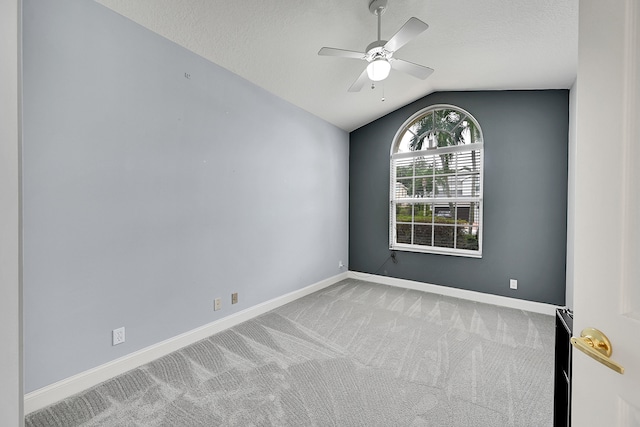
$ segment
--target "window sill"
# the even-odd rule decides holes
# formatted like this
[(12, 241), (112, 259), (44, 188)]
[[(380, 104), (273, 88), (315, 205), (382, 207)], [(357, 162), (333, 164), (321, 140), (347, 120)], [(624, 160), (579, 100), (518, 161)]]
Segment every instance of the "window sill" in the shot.
[(421, 253), (441, 255), (445, 255), (462, 257), (473, 258), (482, 258), (482, 251), (470, 251), (457, 249), (443, 248), (422, 247), (411, 245), (396, 244), (390, 246), (390, 250), (395, 251), (400, 251)]

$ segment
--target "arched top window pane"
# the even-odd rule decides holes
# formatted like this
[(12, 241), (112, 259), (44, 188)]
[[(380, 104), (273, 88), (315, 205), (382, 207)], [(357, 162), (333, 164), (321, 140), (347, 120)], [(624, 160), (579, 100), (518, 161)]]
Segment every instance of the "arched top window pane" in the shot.
[(482, 143), (482, 135), (477, 121), (467, 112), (457, 107), (440, 105), (431, 107), (422, 111), (416, 116), (411, 118), (399, 132), (396, 137), (391, 154), (424, 150), (442, 147)]

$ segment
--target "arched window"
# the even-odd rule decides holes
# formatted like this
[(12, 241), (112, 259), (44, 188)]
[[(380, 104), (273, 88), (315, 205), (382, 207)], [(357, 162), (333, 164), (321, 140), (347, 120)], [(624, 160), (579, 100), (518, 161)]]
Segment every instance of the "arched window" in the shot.
[(479, 123), (467, 112), (452, 105), (435, 105), (420, 111), (407, 120), (398, 131), (392, 143), (390, 177), (390, 249), (476, 257), (482, 257), (483, 151), (483, 138)]

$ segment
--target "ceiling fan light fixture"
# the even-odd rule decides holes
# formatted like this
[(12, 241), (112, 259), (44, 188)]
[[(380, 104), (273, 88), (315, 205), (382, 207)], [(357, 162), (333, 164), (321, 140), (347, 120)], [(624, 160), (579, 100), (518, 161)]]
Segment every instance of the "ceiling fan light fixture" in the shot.
[(375, 81), (379, 81), (383, 80), (387, 78), (389, 74), (391, 69), (391, 65), (387, 59), (381, 58), (377, 58), (369, 63), (367, 67), (367, 73), (370, 80)]

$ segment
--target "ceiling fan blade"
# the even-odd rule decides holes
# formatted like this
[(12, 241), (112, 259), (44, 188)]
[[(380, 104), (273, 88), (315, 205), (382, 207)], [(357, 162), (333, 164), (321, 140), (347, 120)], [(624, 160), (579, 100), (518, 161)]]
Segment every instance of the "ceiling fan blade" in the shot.
[(365, 69), (348, 90), (348, 92), (357, 92), (361, 90), (365, 83), (367, 83), (369, 80), (366, 68)]
[(324, 56), (328, 56), (343, 57), (357, 59), (365, 59), (366, 54), (365, 53), (347, 50), (332, 48), (326, 47), (322, 47), (318, 53), (318, 55)]
[(399, 59), (394, 58), (391, 62), (392, 68), (406, 73), (423, 80), (430, 76), (434, 71), (433, 69), (425, 66), (420, 65), (407, 61)]
[(423, 32), (429, 27), (426, 23), (414, 17), (412, 17), (397, 31), (385, 45), (384, 48), (389, 51), (394, 52), (396, 51)]

